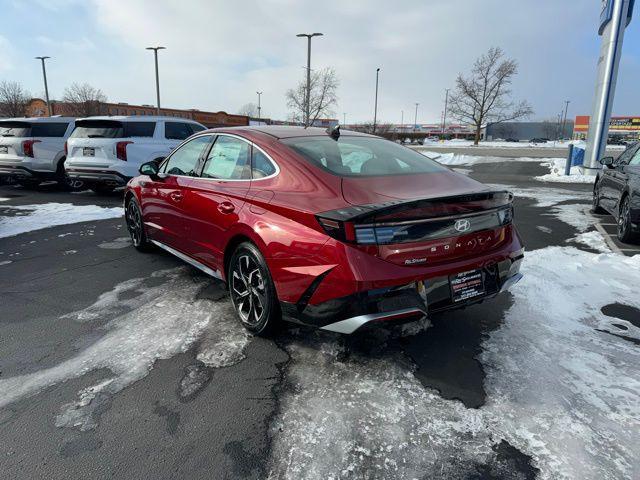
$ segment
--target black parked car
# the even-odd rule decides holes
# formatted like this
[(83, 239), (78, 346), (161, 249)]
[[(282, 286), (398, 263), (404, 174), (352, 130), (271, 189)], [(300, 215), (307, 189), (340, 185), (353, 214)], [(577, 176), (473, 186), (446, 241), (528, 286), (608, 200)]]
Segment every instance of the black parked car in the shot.
[(546, 138), (534, 138), (530, 140), (530, 143), (535, 143), (533, 144), (540, 143), (546, 143), (550, 140)]
[(618, 238), (623, 242), (629, 242), (637, 239), (640, 228), (640, 141), (631, 145), (615, 160), (611, 157), (603, 157), (600, 162), (603, 166), (603, 170), (599, 173), (594, 186), (593, 199), (593, 213), (610, 213), (617, 221)]

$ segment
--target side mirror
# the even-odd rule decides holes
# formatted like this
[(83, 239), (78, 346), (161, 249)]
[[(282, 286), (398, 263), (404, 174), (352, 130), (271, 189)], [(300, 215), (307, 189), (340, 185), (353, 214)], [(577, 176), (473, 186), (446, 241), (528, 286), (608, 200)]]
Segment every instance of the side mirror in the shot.
[(614, 161), (613, 157), (609, 156), (608, 157), (604, 157), (600, 159), (600, 163), (604, 166), (606, 166), (610, 168), (612, 168)]
[(153, 161), (142, 164), (139, 169), (139, 173), (143, 175), (146, 175), (153, 178), (157, 178), (158, 176), (158, 164), (154, 161)]

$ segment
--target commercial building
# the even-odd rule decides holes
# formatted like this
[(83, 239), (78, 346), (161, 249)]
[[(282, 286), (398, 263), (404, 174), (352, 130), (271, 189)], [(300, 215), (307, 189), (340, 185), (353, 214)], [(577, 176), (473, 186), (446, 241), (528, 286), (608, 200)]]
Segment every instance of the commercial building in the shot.
[(512, 139), (523, 141), (527, 141), (536, 138), (545, 138), (551, 140), (563, 138), (570, 138), (574, 129), (574, 122), (568, 119), (565, 124), (563, 129), (561, 124), (552, 121), (530, 122), (507, 122), (488, 124), (483, 131), (483, 140)]
[[(640, 140), (640, 116), (616, 116), (610, 118), (609, 127), (609, 138), (622, 140), (633, 141)], [(588, 133), (590, 121), (590, 116), (584, 115), (576, 116), (573, 132), (573, 139), (579, 139), (586, 140)]]

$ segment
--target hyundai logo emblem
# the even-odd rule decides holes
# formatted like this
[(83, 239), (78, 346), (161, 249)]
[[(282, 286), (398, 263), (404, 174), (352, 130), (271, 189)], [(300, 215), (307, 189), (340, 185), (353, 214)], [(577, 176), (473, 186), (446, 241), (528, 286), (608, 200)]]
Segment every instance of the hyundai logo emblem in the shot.
[(470, 221), (467, 219), (460, 219), (456, 221), (454, 226), (457, 231), (460, 232), (465, 232), (469, 230), (471, 226)]

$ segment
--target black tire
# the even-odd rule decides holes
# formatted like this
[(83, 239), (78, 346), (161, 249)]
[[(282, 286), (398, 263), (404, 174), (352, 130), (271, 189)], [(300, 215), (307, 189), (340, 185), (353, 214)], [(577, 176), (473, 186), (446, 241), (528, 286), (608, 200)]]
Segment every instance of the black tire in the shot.
[(597, 214), (604, 214), (608, 213), (600, 206), (599, 198), (600, 200), (600, 195), (599, 188), (596, 181), (596, 184), (593, 192), (592, 209), (592, 213)]
[(152, 249), (152, 245), (147, 236), (145, 229), (141, 211), (137, 201), (134, 197), (130, 197), (125, 206), (125, 219), (128, 231), (132, 241), (133, 246), (138, 250), (144, 252), (150, 251)]
[(104, 195), (112, 193), (114, 191), (115, 187), (111, 185), (101, 184), (94, 184), (90, 186), (91, 190), (98, 194)]
[(70, 178), (67, 174), (64, 168), (64, 163), (65, 159), (64, 158), (59, 161), (58, 166), (56, 170), (56, 180), (61, 189), (68, 191), (81, 191), (85, 189), (86, 185), (84, 181)]
[(248, 242), (244, 242), (237, 247), (232, 256), (228, 267), (228, 283), (232, 304), (236, 313), (242, 324), (246, 329), (257, 335), (266, 335), (274, 332), (281, 323), (281, 314), (274, 284), (267, 265), (262, 255), (256, 246)]
[(638, 235), (632, 231), (631, 218), (630, 197), (628, 194), (623, 200), (619, 210), (618, 220), (617, 237), (622, 242), (627, 243), (636, 242)]

